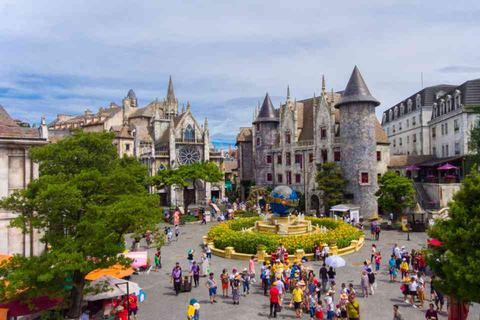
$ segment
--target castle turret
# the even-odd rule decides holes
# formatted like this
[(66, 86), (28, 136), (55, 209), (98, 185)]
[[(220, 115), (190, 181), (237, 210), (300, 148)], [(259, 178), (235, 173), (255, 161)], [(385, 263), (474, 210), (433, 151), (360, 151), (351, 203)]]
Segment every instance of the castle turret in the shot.
[(263, 103), (253, 123), (253, 131), (254, 139), (253, 143), (254, 147), (254, 156), (256, 169), (255, 174), (255, 180), (257, 184), (262, 186), (273, 185), (274, 181), (273, 162), (273, 158), (272, 149), (274, 146), (279, 120), (268, 93), (267, 92)]
[(377, 216), (378, 212), (377, 198), (374, 194), (378, 188), (377, 182), (376, 159), (376, 139), (375, 135), (376, 121), (375, 109), (380, 103), (371, 94), (357, 66), (356, 65), (342, 97), (340, 101), (334, 106), (340, 110), (341, 161), (341, 167), (345, 177), (348, 182), (346, 198), (350, 198), (354, 204), (360, 207), (360, 214), (367, 219)]

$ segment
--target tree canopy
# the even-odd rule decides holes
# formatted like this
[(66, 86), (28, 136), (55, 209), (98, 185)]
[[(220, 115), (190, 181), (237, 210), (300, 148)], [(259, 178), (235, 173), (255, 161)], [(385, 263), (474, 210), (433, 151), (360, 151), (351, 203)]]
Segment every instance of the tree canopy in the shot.
[(0, 201), (0, 207), (17, 211), (20, 215), (12, 221), (12, 225), (37, 229), (42, 236), (41, 240), (49, 248), (38, 256), (28, 257), (15, 256), (9, 263), (0, 266), (0, 276), (9, 283), (0, 280), (0, 299), (14, 299), (19, 295), (61, 297), (68, 305), (70, 318), (80, 317), (81, 303), (85, 288), (85, 276), (93, 270), (108, 267), (118, 263), (126, 264), (126, 261), (118, 256), (124, 249), (125, 234), (132, 232), (154, 231), (161, 216), (157, 197), (148, 193), (145, 187), (147, 180), (147, 168), (139, 163), (137, 159), (128, 157), (118, 158), (113, 141), (114, 133), (88, 133), (77, 131), (71, 136), (54, 144), (32, 149), (30, 157), (39, 164), (40, 178), (29, 184), (26, 190), (19, 191)]
[[(219, 168), (212, 162), (198, 162), (191, 165), (182, 165), (174, 169), (167, 169), (159, 171), (156, 176), (150, 177), (149, 183), (160, 189), (168, 187), (173, 185), (186, 190), (191, 184), (195, 187), (196, 180), (199, 179), (205, 182), (218, 182), (224, 178)], [(186, 211), (189, 205), (193, 200), (184, 198), (184, 206)]]
[(480, 281), (480, 249), (478, 245), (480, 241), (480, 177), (475, 166), (470, 174), (464, 179), (461, 189), (454, 195), (453, 200), (449, 204), (449, 219), (443, 220), (437, 219), (434, 225), (429, 231), (429, 236), (438, 240), (444, 244), (443, 246), (432, 246), (428, 249), (427, 260), (429, 265), (437, 276), (438, 281), (435, 283), (435, 287), (445, 294), (464, 302), (480, 302), (480, 292), (478, 288)]
[(415, 190), (412, 181), (407, 178), (390, 171), (387, 171), (380, 179), (378, 183), (379, 185), (379, 190), (374, 194), (378, 197), (378, 203), (382, 209), (399, 214), (406, 208), (413, 206)]
[(325, 206), (330, 207), (338, 204), (342, 202), (347, 183), (343, 176), (343, 172), (336, 163), (332, 162), (326, 162), (321, 165), (320, 169), (317, 174), (316, 180), (318, 187), (318, 189), (322, 191), (321, 198), (322, 201)]

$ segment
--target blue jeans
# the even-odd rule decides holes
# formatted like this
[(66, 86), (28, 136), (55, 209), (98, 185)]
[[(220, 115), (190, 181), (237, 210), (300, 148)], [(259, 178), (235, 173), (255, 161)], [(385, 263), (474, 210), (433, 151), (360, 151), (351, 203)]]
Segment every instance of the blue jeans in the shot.
[(313, 318), (315, 317), (316, 308), (315, 306), (311, 306), (309, 312), (310, 310), (310, 317)]
[(333, 320), (334, 315), (334, 311), (332, 310), (328, 310), (327, 313), (327, 320)]
[(379, 271), (380, 263), (375, 263), (376, 271)]
[(243, 286), (243, 292), (246, 293), (244, 292), (249, 291), (249, 283), (245, 283), (244, 281)]

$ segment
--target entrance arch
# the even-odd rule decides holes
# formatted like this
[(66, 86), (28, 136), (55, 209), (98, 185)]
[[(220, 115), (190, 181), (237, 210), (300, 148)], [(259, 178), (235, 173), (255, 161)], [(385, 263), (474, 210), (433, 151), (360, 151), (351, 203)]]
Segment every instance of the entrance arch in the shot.
[(310, 209), (311, 211), (315, 210), (315, 215), (317, 216), (319, 215), (320, 205), (320, 201), (318, 196), (316, 195), (312, 195), (310, 199)]

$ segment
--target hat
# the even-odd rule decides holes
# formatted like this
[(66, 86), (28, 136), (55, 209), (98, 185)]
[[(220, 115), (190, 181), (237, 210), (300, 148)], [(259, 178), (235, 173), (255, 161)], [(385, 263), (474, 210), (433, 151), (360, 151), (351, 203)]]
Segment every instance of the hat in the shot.
[(194, 306), (196, 310), (199, 310), (200, 308), (200, 304), (199, 303), (195, 303)]
[(309, 266), (305, 269), (308, 270), (312, 270), (314, 269), (310, 266)]
[(188, 254), (193, 254), (194, 250), (195, 249), (190, 249), (188, 252)]
[(280, 262), (280, 259), (276, 259), (276, 262)]
[(266, 263), (269, 264), (270, 264), (270, 261), (268, 259)]
[(243, 272), (248, 272), (247, 268), (245, 268), (244, 267)]
[(401, 249), (405, 249), (405, 246), (402, 246)]
[(235, 269), (234, 267), (232, 270), (233, 273), (236, 273), (237, 271), (236, 267)]
[(278, 275), (277, 274), (276, 279), (281, 279), (281, 277), (282, 276)]
[(237, 273), (235, 276), (235, 279), (239, 279), (241, 277), (240, 274)]
[(301, 279), (298, 283), (299, 286), (305, 286), (305, 282), (302, 280)]
[(345, 299), (344, 300), (348, 299), (348, 295), (346, 293), (342, 293), (341, 295), (341, 299)]
[(191, 299), (189, 304), (192, 305), (193, 305), (198, 302), (198, 300), (194, 298)]
[(406, 261), (406, 258), (403, 258), (402, 261)]
[(322, 244), (322, 247), (329, 246), (327, 245), (329, 244), (326, 243)]
[(277, 282), (275, 280), (273, 283), (273, 286), (276, 286), (277, 284)]

